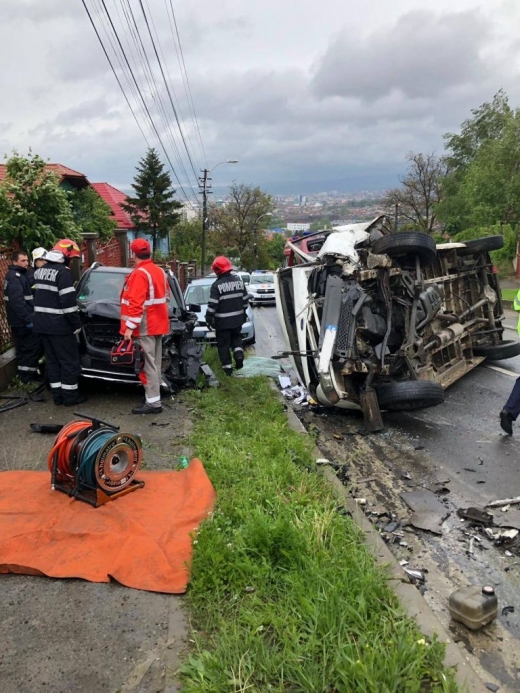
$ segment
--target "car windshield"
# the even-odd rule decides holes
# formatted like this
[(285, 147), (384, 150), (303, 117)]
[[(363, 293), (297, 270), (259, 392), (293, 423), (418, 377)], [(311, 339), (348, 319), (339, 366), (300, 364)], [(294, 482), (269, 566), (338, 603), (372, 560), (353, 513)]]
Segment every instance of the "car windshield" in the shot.
[(212, 284), (208, 284), (201, 285), (191, 285), (187, 287), (185, 298), (186, 303), (192, 303), (204, 305), (208, 304)]
[(127, 274), (120, 272), (100, 272), (92, 271), (80, 288), (81, 292), (78, 296), (78, 301), (91, 302), (103, 301), (114, 302), (119, 302), (121, 293)]
[(267, 283), (271, 284), (274, 283), (274, 275), (266, 273), (267, 274), (255, 274), (251, 275), (250, 284), (263, 284)]
[[(86, 304), (100, 302), (115, 303), (119, 304), (121, 292), (125, 281), (129, 274), (120, 272), (100, 271), (91, 271), (80, 285), (78, 296), (78, 301)], [(180, 308), (175, 294), (170, 286), (170, 290), (167, 295), (168, 313), (170, 316), (174, 315), (174, 311)]]

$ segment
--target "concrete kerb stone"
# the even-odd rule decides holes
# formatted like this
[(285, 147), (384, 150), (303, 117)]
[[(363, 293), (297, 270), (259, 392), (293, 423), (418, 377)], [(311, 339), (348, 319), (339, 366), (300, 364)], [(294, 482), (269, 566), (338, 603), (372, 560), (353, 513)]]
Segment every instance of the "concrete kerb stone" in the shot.
[[(407, 615), (415, 620), (420, 631), (427, 637), (437, 636), (438, 640), (446, 645), (444, 664), (447, 668), (455, 668), (455, 678), (460, 691), (468, 693), (487, 693), (488, 689), (459, 648), (451, 639), (449, 635), (415, 586), (406, 581), (402, 568), (383, 540), (357, 504), (348, 494), (344, 486), (330, 469), (323, 468), (324, 474), (357, 526), (364, 534), (368, 549), (375, 559), (377, 565), (386, 569), (389, 574), (389, 583), (400, 601)], [(287, 413), (289, 425), (292, 430), (308, 435), (307, 431), (292, 409), (288, 406)], [(316, 446), (313, 453), (316, 459), (322, 456)]]

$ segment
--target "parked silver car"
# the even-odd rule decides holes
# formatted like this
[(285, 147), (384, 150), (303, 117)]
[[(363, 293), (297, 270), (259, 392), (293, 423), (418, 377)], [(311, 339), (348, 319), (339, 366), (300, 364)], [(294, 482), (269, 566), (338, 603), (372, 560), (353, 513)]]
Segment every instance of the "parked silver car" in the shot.
[[(210, 330), (207, 325), (205, 318), (209, 300), (211, 287), (215, 280), (214, 278), (205, 277), (205, 278), (194, 280), (189, 284), (185, 291), (185, 300), (190, 304), (198, 304), (200, 310), (196, 312), (197, 318), (197, 322), (193, 331), (193, 337), (199, 341), (204, 341), (212, 344), (216, 343), (214, 331)], [(248, 320), (242, 325), (242, 338), (244, 343), (251, 345), (255, 343), (255, 333), (254, 318), (252, 309), (248, 305), (247, 312)]]
[(277, 310), (287, 349), (302, 382), (316, 400), (327, 406), (366, 410), (367, 392), (376, 393), (379, 407), (386, 410), (411, 410), (443, 403), (445, 389), (485, 359), (506, 359), (520, 354), (520, 343), (515, 340), (503, 341), (503, 315), (498, 277), (489, 253), (503, 246), (502, 236), (493, 236), (460, 243), (437, 245), (430, 236), (416, 231), (393, 233), (387, 217), (381, 216), (369, 223), (348, 225), (324, 232), (321, 247), (312, 254), (303, 252), (297, 241), (288, 244), (290, 250), (289, 265), (276, 273)]

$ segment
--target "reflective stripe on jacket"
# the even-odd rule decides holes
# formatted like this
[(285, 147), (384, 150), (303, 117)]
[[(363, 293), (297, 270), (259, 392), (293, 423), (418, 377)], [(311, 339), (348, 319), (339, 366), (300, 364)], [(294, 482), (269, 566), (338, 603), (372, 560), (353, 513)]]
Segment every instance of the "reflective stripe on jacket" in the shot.
[(165, 272), (150, 259), (141, 262), (126, 279), (121, 295), (121, 322), (120, 331), (122, 335), (127, 328), (133, 329), (133, 337), (165, 335), (169, 333), (169, 322), (167, 305), (170, 290)]
[(34, 330), (42, 334), (61, 335), (68, 335), (81, 328), (81, 324), (76, 297), (76, 291), (73, 285), (73, 280), (71, 272), (64, 264), (55, 262), (47, 262), (45, 265), (35, 270), (33, 283), (34, 299)]
[[(514, 300), (513, 305), (515, 311), (520, 311), (520, 290), (519, 290)], [(519, 317), (517, 325), (517, 330), (520, 335), (520, 314)]]
[(237, 327), (241, 327), (246, 321), (246, 311), (249, 304), (249, 300), (247, 291), (241, 278), (230, 271), (218, 277), (211, 287), (210, 296), (206, 313), (206, 320), (208, 324), (214, 323), (215, 329), (233, 329)]

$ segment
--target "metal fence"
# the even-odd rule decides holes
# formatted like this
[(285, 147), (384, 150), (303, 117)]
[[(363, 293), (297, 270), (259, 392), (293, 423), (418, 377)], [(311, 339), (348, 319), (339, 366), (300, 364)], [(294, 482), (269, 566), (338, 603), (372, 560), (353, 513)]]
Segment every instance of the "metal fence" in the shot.
[[(96, 242), (96, 251), (97, 261), (107, 266), (119, 267), (123, 266), (123, 254), (120, 239), (116, 237), (111, 239), (106, 243)], [(87, 269), (90, 265), (89, 255), (86, 251), (86, 243), (84, 243), (82, 255), (84, 259), (83, 269)], [(126, 236), (124, 236), (125, 240), (126, 243)]]

